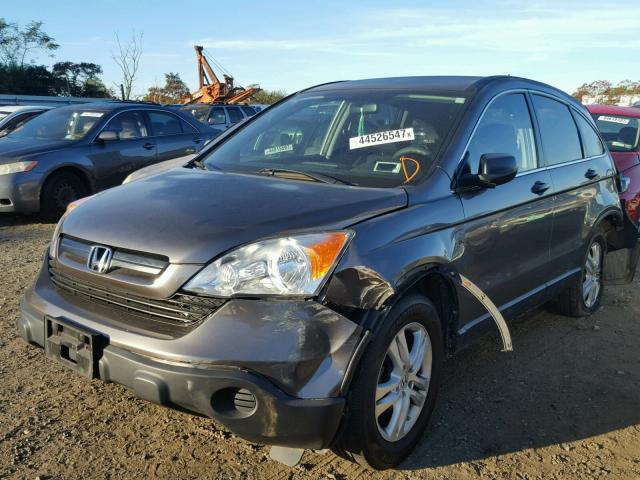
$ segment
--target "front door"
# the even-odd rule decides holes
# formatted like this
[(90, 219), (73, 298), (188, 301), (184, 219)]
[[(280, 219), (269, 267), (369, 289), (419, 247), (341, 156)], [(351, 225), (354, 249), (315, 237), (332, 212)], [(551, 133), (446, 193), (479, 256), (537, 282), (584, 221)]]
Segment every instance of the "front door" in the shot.
[(155, 162), (156, 158), (156, 146), (149, 134), (144, 115), (139, 111), (126, 111), (118, 114), (106, 124), (103, 130), (117, 132), (116, 140), (104, 142), (97, 140), (91, 144), (89, 157), (93, 163), (96, 177), (96, 184), (99, 189), (108, 188), (119, 184), (132, 172)]
[[(513, 93), (496, 97), (484, 113), (470, 142), (466, 155), (466, 160), (470, 173), (478, 173), (479, 159), (484, 154), (503, 154), (515, 156), (519, 172), (514, 179), (493, 189), (488, 188), (460, 194), (466, 219), (463, 262), (460, 271), (479, 287), (504, 313), (508, 314), (527, 305), (527, 300), (538, 302), (545, 292), (554, 200), (550, 172), (540, 168), (536, 137), (531, 117), (529, 99), (525, 93)], [(481, 323), (488, 316), (481, 303), (466, 297), (460, 304), (461, 327), (463, 331)]]

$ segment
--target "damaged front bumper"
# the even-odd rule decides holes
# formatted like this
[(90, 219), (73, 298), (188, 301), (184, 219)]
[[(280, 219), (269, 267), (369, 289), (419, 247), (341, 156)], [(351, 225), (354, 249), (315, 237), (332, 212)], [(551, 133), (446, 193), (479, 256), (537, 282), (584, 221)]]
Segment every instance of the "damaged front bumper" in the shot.
[(329, 446), (338, 428), (344, 407), (344, 384), (354, 366), (352, 360), (361, 343), (362, 331), (358, 325), (335, 312), (313, 301), (230, 300), (195, 327), (157, 333), (137, 329), (136, 319), (112, 308), (58, 290), (51, 281), (45, 266), (22, 300), (18, 329), (26, 341), (42, 346), (47, 343), (45, 316), (98, 333), (105, 340), (93, 374), (101, 379), (121, 384), (131, 389), (141, 398), (160, 404), (187, 410), (214, 418), (238, 435), (250, 441), (291, 447), (320, 449)]

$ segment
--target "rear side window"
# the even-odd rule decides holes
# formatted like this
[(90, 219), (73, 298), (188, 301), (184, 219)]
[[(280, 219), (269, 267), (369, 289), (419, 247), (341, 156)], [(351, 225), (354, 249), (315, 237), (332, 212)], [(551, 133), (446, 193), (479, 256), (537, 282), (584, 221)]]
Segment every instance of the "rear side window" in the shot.
[(243, 116), (238, 107), (228, 107), (227, 110), (230, 118), (230, 122), (232, 123), (236, 123), (242, 121), (244, 117)]
[(497, 98), (485, 112), (475, 132), (468, 149), (468, 162), (472, 173), (478, 173), (480, 157), (485, 154), (505, 154), (515, 156), (519, 172), (530, 170), (537, 167), (537, 157), (535, 140), (529, 108), (523, 94), (511, 94)]
[(226, 124), (227, 121), (225, 113), (224, 108), (220, 107), (213, 107), (209, 115), (209, 124), (215, 125)]
[(161, 136), (181, 134), (183, 133), (180, 119), (170, 114), (161, 112), (151, 111), (148, 112), (153, 131), (155, 136)]
[(256, 113), (256, 112), (252, 107), (246, 106), (241, 107), (241, 108), (245, 115), (249, 117), (255, 115)]
[(576, 120), (582, 141), (584, 159), (587, 158), (604, 154), (604, 149), (599, 137), (591, 125), (579, 114), (574, 112), (574, 116)]
[(582, 158), (582, 151), (577, 128), (568, 106), (550, 98), (538, 95), (533, 95), (533, 101), (540, 127), (540, 131), (545, 160), (547, 165), (553, 165), (580, 159)]

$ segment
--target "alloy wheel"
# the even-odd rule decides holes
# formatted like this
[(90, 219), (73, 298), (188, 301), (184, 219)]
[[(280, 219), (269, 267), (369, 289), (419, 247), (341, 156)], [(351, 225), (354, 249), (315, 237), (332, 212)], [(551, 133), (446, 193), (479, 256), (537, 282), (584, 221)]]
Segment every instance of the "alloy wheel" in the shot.
[(602, 255), (602, 248), (600, 243), (596, 241), (591, 244), (586, 258), (584, 279), (582, 288), (583, 292), (583, 298), (586, 308), (592, 308), (598, 300), (601, 287)]
[(386, 440), (390, 442), (397, 442), (410, 432), (418, 419), (424, 407), (428, 392), (432, 368), (432, 354), (431, 341), (428, 333), (423, 325), (413, 322), (402, 327), (392, 340), (388, 348), (379, 373), (375, 396), (375, 416), (379, 433)]

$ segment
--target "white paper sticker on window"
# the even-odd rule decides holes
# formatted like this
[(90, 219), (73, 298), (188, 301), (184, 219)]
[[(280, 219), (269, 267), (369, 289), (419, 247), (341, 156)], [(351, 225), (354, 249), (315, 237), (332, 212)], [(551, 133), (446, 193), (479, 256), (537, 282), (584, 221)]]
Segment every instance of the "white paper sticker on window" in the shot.
[(101, 112), (82, 112), (80, 116), (83, 117), (92, 117), (99, 118), (103, 116), (103, 113)]
[(607, 122), (616, 123), (622, 124), (625, 125), (629, 124), (630, 120), (631, 119), (625, 118), (602, 115), (598, 117), (598, 120)]
[(403, 129), (400, 129), (374, 133), (349, 138), (349, 146), (350, 150), (376, 145), (414, 140), (414, 132), (413, 128), (407, 128)]
[(284, 145), (273, 147), (268, 148), (264, 150), (264, 154), (267, 155), (271, 155), (286, 152), (293, 151), (293, 145), (291, 144), (286, 144), (288, 145)]

